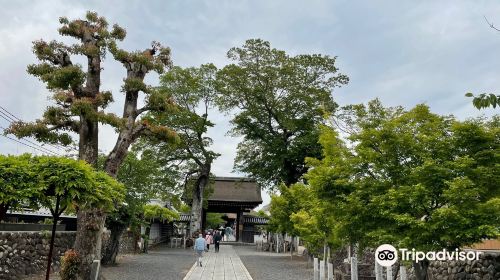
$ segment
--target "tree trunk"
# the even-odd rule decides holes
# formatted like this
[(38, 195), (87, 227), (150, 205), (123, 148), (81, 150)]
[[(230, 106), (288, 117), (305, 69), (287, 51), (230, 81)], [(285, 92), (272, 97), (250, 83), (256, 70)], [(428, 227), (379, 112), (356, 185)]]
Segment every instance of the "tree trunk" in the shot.
[(118, 254), (119, 250), (121, 236), (122, 236), (128, 225), (122, 223), (116, 222), (111, 222), (109, 226), (110, 228), (110, 239), (108, 245), (105, 249), (101, 262), (103, 264), (116, 264), (116, 258)]
[(201, 232), (202, 222), (203, 194), (206, 186), (208, 185), (209, 179), (210, 168), (204, 168), (193, 187), (192, 197), (191, 214), (192, 218), (190, 222), (190, 232), (192, 236), (196, 232)]
[[(81, 258), (82, 261), (79, 270), (81, 279), (89, 279), (92, 262), (101, 258), (101, 252), (102, 234), (104, 226), (105, 214), (101, 209), (79, 209), (77, 213), (77, 233), (75, 243), (75, 249)], [(95, 167), (97, 165), (98, 149), (98, 122), (94, 120), (89, 119), (84, 116), (80, 116), (81, 124), (79, 134), (79, 159), (83, 160)], [(98, 111), (96, 106), (95, 110)]]
[(0, 221), (2, 221), (6, 218), (6, 214), (8, 210), (9, 206), (8, 204), (0, 204)]
[(56, 201), (55, 211), (53, 213), (53, 222), (51, 236), (49, 251), (48, 256), (47, 265), (46, 276), (46, 280), (49, 280), (52, 260), (53, 254), (53, 250), (55, 239), (56, 228), (59, 215), (60, 196), (57, 196)]
[(428, 260), (424, 260), (422, 261), (418, 262), (420, 263), (413, 262), (414, 272), (415, 270), (415, 276), (417, 280), (427, 280), (429, 279), (428, 272), (429, 261)]
[(148, 253), (149, 240), (151, 225), (148, 225), (145, 230), (144, 239), (143, 253)]
[(77, 234), (75, 244), (75, 248), (81, 258), (80, 274), (80, 278), (85, 280), (90, 279), (91, 265), (94, 260), (101, 260), (102, 235), (106, 216), (103, 210), (95, 209), (83, 210), (79, 209), (77, 216)]

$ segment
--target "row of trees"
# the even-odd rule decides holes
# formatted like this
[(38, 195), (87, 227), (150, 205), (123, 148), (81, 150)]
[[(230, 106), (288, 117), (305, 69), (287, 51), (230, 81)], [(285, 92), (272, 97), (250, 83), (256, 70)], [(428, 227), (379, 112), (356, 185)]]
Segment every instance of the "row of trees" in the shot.
[[(34, 122), (14, 122), (5, 132), (20, 137), (33, 137), (42, 142), (54, 144), (70, 145), (77, 139), (79, 150), (78, 158), (124, 183), (126, 187), (125, 203), (110, 213), (99, 207), (77, 208), (78, 225), (75, 249), (81, 258), (80, 277), (89, 278), (91, 262), (101, 256), (101, 236), (105, 221), (112, 232), (112, 246), (104, 254), (103, 262), (114, 263), (117, 251), (117, 243), (123, 230), (144, 216), (144, 205), (149, 199), (167, 194), (172, 200), (183, 191), (175, 187), (179, 179), (190, 193), (185, 196), (191, 201), (192, 217), (191, 232), (201, 228), (201, 211), (209, 182), (211, 167), (218, 154), (209, 149), (212, 142), (206, 135), (207, 129), (213, 126), (208, 117), (209, 110), (216, 107), (229, 114), (234, 113), (232, 134), (245, 137), (238, 149), (236, 169), (257, 178), (262, 186), (273, 186), (281, 180), (289, 184), (296, 182), (307, 169), (303, 158), (310, 156), (319, 156), (321, 152), (317, 139), (319, 132), (318, 122), (322, 116), (322, 110), (330, 110), (336, 106), (330, 95), (333, 88), (347, 83), (347, 77), (336, 72), (335, 58), (321, 55), (303, 55), (289, 56), (283, 51), (271, 48), (268, 42), (260, 40), (248, 40), (243, 47), (230, 49), (227, 57), (236, 62), (220, 69), (210, 64), (185, 69), (171, 66), (170, 49), (155, 42), (147, 50), (130, 52), (119, 48), (118, 43), (126, 38), (126, 31), (117, 24), (110, 27), (106, 19), (93, 12), (88, 12), (85, 18), (72, 20), (60, 18), (59, 34), (73, 38), (76, 42), (70, 45), (63, 42), (38, 40), (33, 43), (33, 50), (40, 63), (28, 66), (28, 73), (37, 77), (44, 82), (51, 93), (54, 105), (47, 108), (42, 117)], [(126, 73), (121, 90), (125, 96), (121, 117), (105, 110), (113, 100), (113, 92), (101, 89), (102, 60), (110, 53), (112, 58), (122, 64)], [(99, 124), (111, 125), (119, 133), (113, 150), (100, 158), (98, 153), (99, 137)], [(152, 72), (160, 73), (170, 70), (160, 78), (160, 85), (155, 87), (145, 84), (144, 77)], [(74, 62), (79, 55), (86, 63), (85, 67)], [(134, 162), (139, 164), (132, 168)]]
[[(408, 111), (400, 107), (386, 108), (376, 99), (366, 106), (362, 105), (349, 106), (338, 111), (331, 124), (323, 126), (319, 141), (322, 146), (322, 157), (307, 159), (309, 170), (301, 182), (280, 188), (281, 195), (272, 197), (271, 210), (271, 229), (302, 237), (310, 251), (317, 252), (325, 245), (335, 248), (356, 244), (362, 248), (388, 243), (400, 248), (413, 248), (424, 251), (461, 248), (487, 238), (498, 238), (500, 231), (500, 120), (497, 116), (489, 120), (479, 119), (460, 121), (451, 116), (442, 116), (432, 113), (426, 105), (419, 105)], [(427, 279), (427, 262), (413, 263), (418, 279)], [(341, 122), (344, 129), (345, 133), (339, 133), (338, 126)]]

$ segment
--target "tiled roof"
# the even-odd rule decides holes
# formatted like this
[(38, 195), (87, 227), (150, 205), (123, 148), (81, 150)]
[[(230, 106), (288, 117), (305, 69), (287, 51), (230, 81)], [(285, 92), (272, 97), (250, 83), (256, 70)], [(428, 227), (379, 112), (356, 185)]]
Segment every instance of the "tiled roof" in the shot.
[(262, 203), (261, 190), (260, 188), (254, 180), (248, 178), (234, 177), (215, 177), (213, 188), (214, 192), (209, 196), (208, 201), (242, 202)]

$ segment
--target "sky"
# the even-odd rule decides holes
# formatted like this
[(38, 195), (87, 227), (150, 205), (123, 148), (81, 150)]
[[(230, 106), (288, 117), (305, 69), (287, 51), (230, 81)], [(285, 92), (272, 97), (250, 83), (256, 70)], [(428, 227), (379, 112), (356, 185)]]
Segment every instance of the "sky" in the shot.
[[(490, 29), (484, 18), (500, 27), (500, 1), (395, 1), (320, 1), (260, 0), (238, 1), (221, 0), (205, 1), (0, 1), (0, 105), (22, 120), (32, 121), (41, 116), (45, 107), (50, 104), (48, 91), (38, 79), (27, 74), (26, 66), (37, 61), (31, 51), (31, 42), (38, 39), (72, 41), (57, 34), (58, 18), (63, 15), (71, 19), (84, 17), (86, 11), (92, 10), (107, 18), (109, 23), (117, 23), (127, 29), (127, 37), (119, 46), (128, 50), (144, 50), (154, 39), (171, 48), (173, 63), (184, 68), (210, 62), (220, 67), (230, 63), (225, 54), (231, 47), (240, 46), (248, 39), (259, 38), (269, 41), (272, 47), (284, 50), (290, 55), (318, 53), (337, 57), (337, 64), (341, 72), (349, 76), (349, 84), (332, 92), (334, 99), (341, 105), (363, 103), (378, 97), (387, 106), (401, 105), (408, 108), (424, 102), (436, 113), (455, 116), (460, 119), (498, 113), (493, 108), (479, 111), (472, 106), (470, 98), (463, 97), (466, 92), (483, 93), (498, 93), (500, 89), (500, 32)], [(239, 139), (228, 136), (230, 115), (225, 115), (213, 110), (209, 117), (216, 125), (208, 133), (214, 140), (213, 149), (222, 155), (213, 164), (213, 173), (218, 176), (244, 176), (233, 171), (233, 164)], [(120, 90), (126, 70), (109, 56), (104, 63), (101, 89), (114, 91), (115, 102), (108, 110), (119, 113), (122, 108), (123, 95)], [(0, 154), (41, 153), (4, 137), (0, 137)], [(99, 148), (103, 152), (110, 152), (117, 136), (110, 127), (101, 127)], [(146, 80), (152, 85), (158, 84), (158, 75), (149, 75)], [(9, 125), (8, 121), (0, 117), (0, 129)], [(263, 192), (264, 204), (269, 202), (269, 195)]]

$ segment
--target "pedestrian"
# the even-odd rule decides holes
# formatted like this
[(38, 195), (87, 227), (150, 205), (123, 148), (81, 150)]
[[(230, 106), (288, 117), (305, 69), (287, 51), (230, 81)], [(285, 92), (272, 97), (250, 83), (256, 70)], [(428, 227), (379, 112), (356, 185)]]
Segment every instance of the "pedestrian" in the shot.
[(224, 240), (225, 230), (225, 228), (222, 228), (221, 231), (222, 240)]
[(209, 251), (210, 245), (211, 244), (213, 243), (213, 238), (210, 232), (207, 232), (206, 237), (205, 235), (206, 247), (207, 252)]
[(219, 251), (220, 242), (222, 239), (222, 237), (220, 233), (218, 232), (220, 231), (216, 231), (214, 236), (213, 238), (215, 246), (215, 252), (218, 253)]
[(198, 259), (198, 264), (201, 268), (202, 264), (202, 259), (203, 253), (205, 249), (205, 239), (204, 239), (202, 234), (200, 233), (198, 238), (195, 241), (194, 250), (196, 251)]
[(226, 238), (227, 241), (230, 241), (230, 237), (231, 237), (233, 232), (231, 227), (228, 226), (225, 230)]

